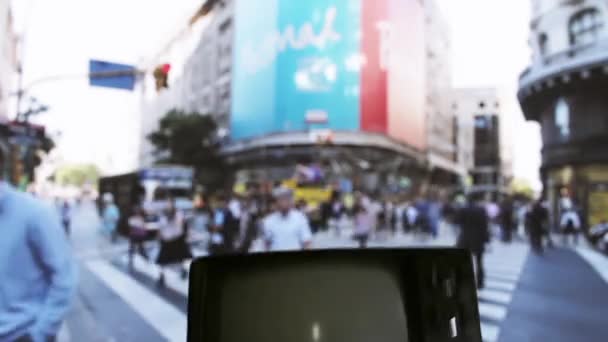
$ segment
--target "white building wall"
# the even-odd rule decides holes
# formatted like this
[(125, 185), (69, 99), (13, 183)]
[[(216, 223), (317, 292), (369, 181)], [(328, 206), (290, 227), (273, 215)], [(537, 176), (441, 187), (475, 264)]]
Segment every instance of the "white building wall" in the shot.
[(450, 108), (450, 97), (452, 90), (451, 59), (451, 46), (448, 23), (435, 0), (426, 0), (424, 5), (426, 14), (425, 22), (426, 28), (425, 34), (427, 62), (426, 68), (427, 88), (426, 106), (429, 154), (433, 159), (438, 158), (442, 160), (442, 164), (452, 163), (456, 166), (456, 161), (454, 157), (456, 152), (456, 146), (454, 142), (454, 115)]
[(214, 116), (222, 128), (228, 129), (228, 118), (230, 111), (230, 95), (232, 55), (231, 51), (233, 30), (232, 26), (233, 0), (224, 0), (222, 4), (215, 6), (214, 10), (204, 17), (200, 18), (193, 24), (189, 25), (180, 32), (167, 47), (154, 58), (146, 63), (152, 67), (165, 63), (171, 63), (171, 68), (169, 82), (169, 88), (156, 92), (153, 75), (147, 76), (141, 108), (142, 116), (141, 134), (140, 161), (141, 166), (151, 165), (154, 161), (153, 148), (146, 139), (147, 135), (157, 129), (160, 119), (170, 110), (174, 109)]
[[(566, 52), (572, 49), (570, 38), (569, 24), (572, 17), (581, 11), (587, 9), (597, 9), (604, 20), (604, 24), (599, 33), (598, 40), (599, 43), (584, 47), (587, 49), (597, 49), (606, 51), (608, 47), (608, 0), (536, 0), (532, 2), (533, 8), (533, 12), (531, 26), (531, 31), (529, 40), (533, 55), (531, 69), (542, 69), (552, 63), (548, 63), (548, 60), (558, 54)], [(547, 38), (544, 49), (541, 48), (543, 36)]]
[(9, 112), (9, 99), (10, 93), (14, 91), (13, 87), (14, 85), (15, 70), (16, 57), (15, 53), (16, 45), (16, 41), (12, 25), (12, 17), (10, 9), (10, 0), (0, 0), (0, 121), (7, 120)]

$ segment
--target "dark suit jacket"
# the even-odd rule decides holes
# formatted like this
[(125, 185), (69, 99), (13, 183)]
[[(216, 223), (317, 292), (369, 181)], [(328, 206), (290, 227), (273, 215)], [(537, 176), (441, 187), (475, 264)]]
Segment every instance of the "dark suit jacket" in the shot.
[(458, 216), (457, 222), (460, 227), (460, 235), (458, 239), (458, 247), (468, 249), (475, 253), (481, 252), (484, 250), (484, 246), (489, 240), (489, 220), (485, 209), (479, 206), (473, 205), (469, 205), (466, 207), (462, 208)]

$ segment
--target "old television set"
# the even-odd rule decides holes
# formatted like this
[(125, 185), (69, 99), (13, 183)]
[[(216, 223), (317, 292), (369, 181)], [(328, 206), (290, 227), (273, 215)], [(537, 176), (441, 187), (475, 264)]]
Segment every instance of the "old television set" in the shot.
[(343, 250), (267, 253), (199, 258), (193, 262), (190, 276), (188, 314), (188, 342), (316, 342), (402, 342), (406, 341), (427, 342), (450, 341), (481, 342), (480, 325), (473, 269), (469, 252), (458, 249), (383, 249)]

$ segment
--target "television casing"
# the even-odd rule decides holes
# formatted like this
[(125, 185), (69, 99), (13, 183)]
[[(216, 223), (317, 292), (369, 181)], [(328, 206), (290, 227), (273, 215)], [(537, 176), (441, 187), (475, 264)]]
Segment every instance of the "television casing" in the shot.
[[(465, 250), (452, 248), (422, 248), (418, 249), (349, 249), (262, 253), (197, 258), (191, 266), (188, 309), (188, 342), (222, 342), (222, 311), (230, 313), (229, 308), (222, 307), (224, 298), (235, 297), (243, 312), (251, 313), (240, 323), (254, 324), (271, 329), (274, 321), (264, 321), (263, 317), (273, 313), (263, 306), (252, 308), (246, 307), (248, 302), (259, 300), (234, 293), (222, 293), (229, 288), (238, 288), (239, 283), (258, 280), (266, 276), (266, 284), (286, 284), (284, 277), (310, 272), (316, 276), (299, 279), (295, 284), (324, 302), (318, 309), (327, 319), (329, 309), (340, 313), (329, 318), (334, 321), (344, 319), (340, 326), (349, 326), (352, 312), (342, 311), (340, 307), (332, 307), (332, 303), (337, 303), (335, 292), (329, 291), (331, 284), (352, 276), (353, 270), (386, 275), (394, 284), (385, 283), (386, 289), (370, 289), (369, 298), (361, 295), (351, 299), (356, 304), (361, 298), (375, 302), (382, 300), (394, 309), (395, 300), (386, 301), (386, 296), (394, 296), (404, 313), (404, 325), (392, 327), (393, 331), (404, 331), (403, 336), (388, 336), (387, 330), (379, 330), (373, 340), (377, 342), (407, 341), (426, 342), (453, 341), (481, 342), (480, 322), (471, 253)], [(300, 298), (298, 288), (290, 288), (294, 294), (289, 299), (295, 313), (301, 307), (310, 309), (311, 301), (304, 296)], [(362, 290), (355, 285), (371, 281), (360, 278), (346, 286), (344, 290), (355, 289)], [(230, 316), (230, 329), (247, 329), (238, 326), (240, 317)], [(290, 338), (290, 342), (312, 341), (311, 336), (299, 336), (295, 338)], [(246, 336), (248, 342), (268, 342), (267, 338), (262, 340), (251, 334)], [(270, 287), (264, 287), (259, 294), (277, 293)], [(356, 312), (371, 312), (369, 305)], [(284, 337), (273, 337), (272, 341), (283, 342)], [(330, 342), (341, 342), (338, 337), (334, 336)], [(322, 274), (327, 275), (325, 279), (317, 277)], [(370, 322), (379, 317), (368, 317)], [(321, 337), (318, 341), (330, 341)], [(353, 342), (345, 338), (343, 342)], [(340, 274), (347, 270), (349, 274)]]

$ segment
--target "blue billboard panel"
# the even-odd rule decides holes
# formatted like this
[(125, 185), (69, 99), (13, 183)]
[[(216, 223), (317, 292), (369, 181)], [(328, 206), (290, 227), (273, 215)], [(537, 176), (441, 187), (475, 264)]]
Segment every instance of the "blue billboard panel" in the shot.
[[(327, 119), (315, 123), (315, 128), (329, 128), (335, 130), (358, 130), (360, 126), (360, 70), (362, 59), (360, 52), (361, 42), (361, 1), (339, 0), (329, 1), (323, 0), (294, 1), (290, 0), (238, 0), (235, 5), (235, 31), (232, 91), (231, 139), (242, 139), (280, 132), (305, 130), (310, 127), (307, 118), (313, 114)], [(264, 16), (251, 15), (264, 12)]]

